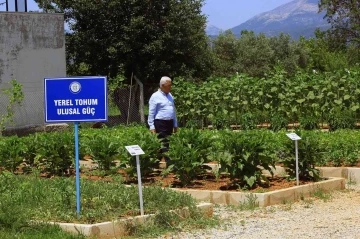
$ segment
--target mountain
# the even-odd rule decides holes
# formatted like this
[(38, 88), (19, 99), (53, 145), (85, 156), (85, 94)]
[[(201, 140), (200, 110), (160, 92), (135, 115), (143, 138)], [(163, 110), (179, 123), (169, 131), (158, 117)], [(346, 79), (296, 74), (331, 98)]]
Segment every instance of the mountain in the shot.
[(207, 25), (205, 31), (208, 36), (216, 36), (220, 34), (220, 32), (224, 31), (223, 30), (213, 25)]
[(256, 33), (263, 33), (269, 36), (278, 36), (281, 32), (289, 34), (292, 38), (297, 39), (301, 36), (308, 38), (314, 36), (314, 32), (317, 27), (324, 30), (330, 27), (330, 26), (324, 18), (325, 12), (318, 13), (319, 10), (318, 5), (318, 0), (296, 0), (280, 6), (270, 11), (260, 14), (241, 24), (231, 29), (231, 30), (235, 35), (239, 36), (242, 30), (250, 30)]

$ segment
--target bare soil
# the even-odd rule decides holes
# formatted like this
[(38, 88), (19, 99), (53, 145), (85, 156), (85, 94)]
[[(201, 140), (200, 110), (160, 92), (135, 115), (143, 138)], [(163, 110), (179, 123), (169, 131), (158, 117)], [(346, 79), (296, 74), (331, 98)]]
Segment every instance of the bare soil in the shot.
[[(210, 190), (233, 191), (243, 191), (235, 181), (231, 181), (227, 175), (221, 175), (217, 179), (212, 173), (207, 173), (199, 176), (193, 180), (190, 184), (186, 185), (182, 185), (180, 180), (174, 174), (170, 174), (165, 176), (161, 176), (159, 171), (148, 176), (142, 177), (142, 185), (147, 186), (157, 186), (174, 188), (186, 190), (190, 189), (203, 190)], [(264, 180), (261, 185), (258, 185), (248, 190), (252, 192), (265, 192), (288, 188), (296, 186), (296, 181), (290, 180), (284, 177), (275, 176), (273, 177), (267, 177), (269, 181), (267, 184)], [(91, 175), (91, 170), (85, 174), (81, 174), (81, 177), (93, 180), (113, 181), (112, 180), (111, 176), (107, 176), (103, 177), (101, 176)], [(121, 171), (117, 172), (122, 175), (126, 179), (124, 183), (130, 185), (137, 185), (138, 183), (137, 178), (130, 178)], [(311, 181), (299, 180), (299, 185), (303, 185), (308, 184), (313, 182)]]
[[(238, 185), (230, 180), (230, 178), (226, 175), (221, 175), (218, 179), (213, 175), (209, 173), (209, 174), (200, 175), (194, 180), (189, 184), (184, 187), (174, 174), (170, 174), (165, 177), (158, 175), (154, 174), (147, 177), (142, 180), (143, 185), (158, 185), (164, 187), (168, 187), (182, 189), (210, 190), (233, 191), (241, 191)], [(275, 176), (273, 177), (268, 177), (269, 183), (264, 182), (260, 185), (258, 185), (249, 190), (253, 192), (261, 192), (272, 191), (291, 187), (296, 186), (296, 181), (290, 181), (284, 177)], [(308, 181), (300, 180), (299, 185), (307, 184), (312, 182)], [(137, 184), (137, 180), (131, 180), (125, 183), (133, 184)]]

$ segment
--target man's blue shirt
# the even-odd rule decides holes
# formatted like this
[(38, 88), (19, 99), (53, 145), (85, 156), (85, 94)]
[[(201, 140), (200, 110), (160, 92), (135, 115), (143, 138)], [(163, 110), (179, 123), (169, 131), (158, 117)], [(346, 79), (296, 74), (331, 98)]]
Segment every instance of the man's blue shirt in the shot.
[(152, 95), (149, 101), (149, 110), (148, 123), (150, 127), (150, 130), (155, 129), (154, 122), (155, 119), (166, 120), (174, 120), (174, 127), (178, 127), (177, 124), (176, 110), (175, 109), (174, 100), (171, 94), (171, 93), (166, 94), (159, 89), (159, 90)]

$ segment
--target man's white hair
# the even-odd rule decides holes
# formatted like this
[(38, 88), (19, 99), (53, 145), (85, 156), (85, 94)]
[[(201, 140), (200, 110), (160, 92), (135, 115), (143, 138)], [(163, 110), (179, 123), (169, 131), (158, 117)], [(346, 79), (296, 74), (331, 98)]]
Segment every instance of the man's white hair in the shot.
[(160, 81), (160, 87), (163, 85), (168, 81), (172, 82), (170, 81), (172, 81), (170, 77), (165, 76), (161, 78)]

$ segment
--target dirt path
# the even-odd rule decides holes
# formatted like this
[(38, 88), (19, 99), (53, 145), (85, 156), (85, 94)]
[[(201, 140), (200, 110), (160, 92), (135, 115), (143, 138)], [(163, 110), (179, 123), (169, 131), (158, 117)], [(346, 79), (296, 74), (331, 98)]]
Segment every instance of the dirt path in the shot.
[(204, 239), (212, 238), (221, 239), (225, 238), (229, 239), (236, 238), (252, 239), (261, 238), (291, 239), (306, 238), (360, 238), (360, 186), (347, 186), (348, 190), (338, 191), (328, 194), (318, 194), (319, 198), (308, 198), (298, 202), (259, 208), (254, 211), (242, 211), (234, 207), (218, 206), (215, 209), (215, 213), (222, 221), (221, 225), (217, 228), (191, 232), (183, 232), (171, 235), (166, 235), (159, 238), (191, 238)]

